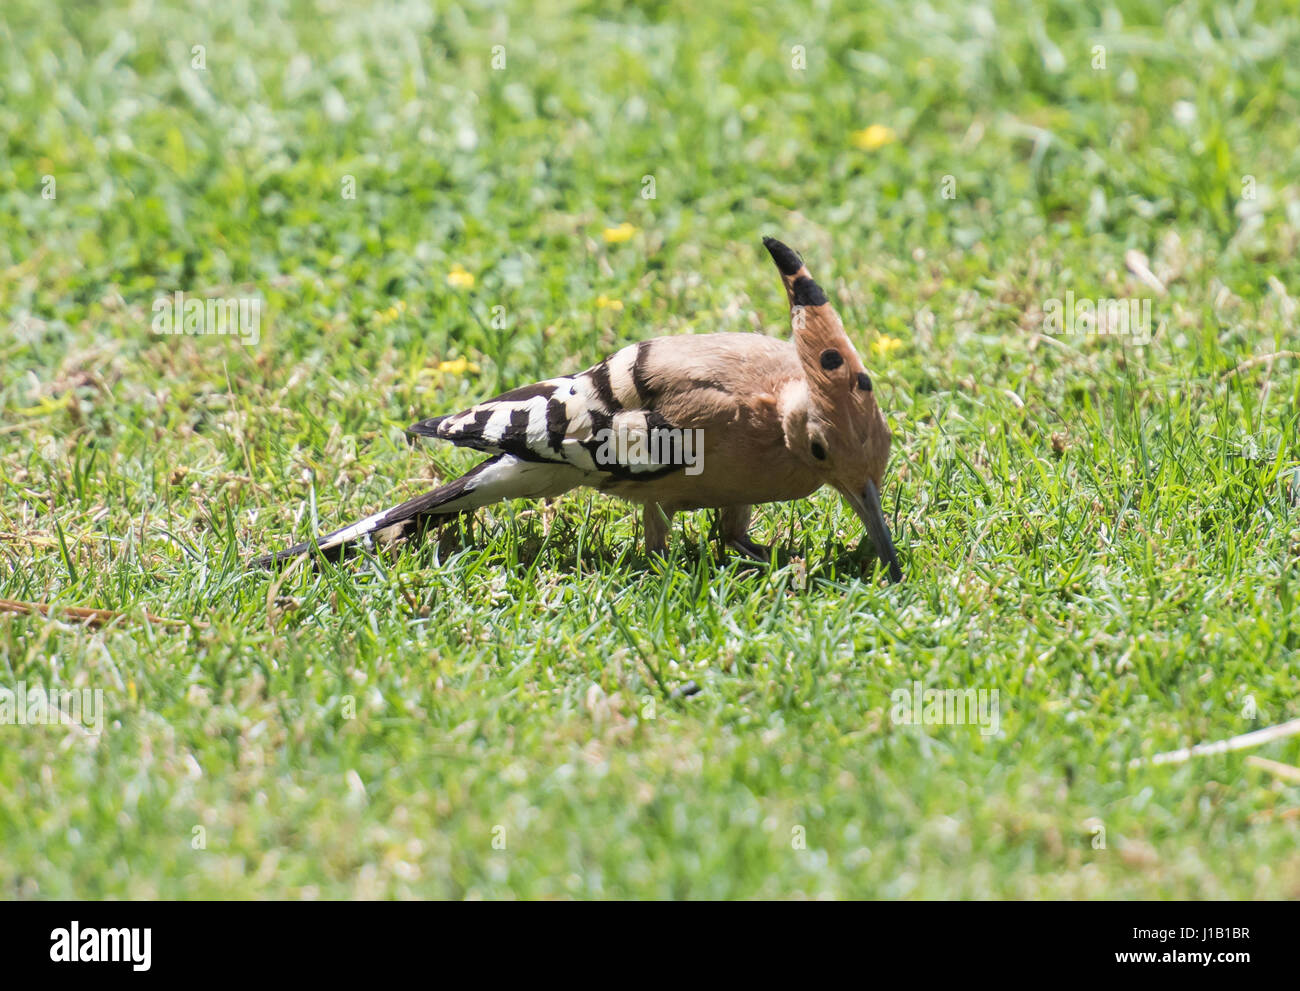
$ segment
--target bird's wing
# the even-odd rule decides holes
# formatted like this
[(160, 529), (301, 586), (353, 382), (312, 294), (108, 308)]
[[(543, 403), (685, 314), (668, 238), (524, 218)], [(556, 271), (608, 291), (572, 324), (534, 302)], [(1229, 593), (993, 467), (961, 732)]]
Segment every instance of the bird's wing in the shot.
[(527, 461), (562, 463), (606, 477), (648, 480), (664, 476), (688, 463), (700, 429), (731, 421), (751, 390), (767, 376), (792, 374), (793, 351), (788, 344), (757, 334), (719, 334), (660, 338), (629, 346), (579, 374), (551, 379), (518, 388), (456, 414), (423, 420), (408, 429), (413, 434), (433, 437), (493, 454), (508, 454)]
[(576, 375), (554, 378), (517, 388), (456, 414), (423, 420), (408, 428), (412, 434), (434, 437), (491, 454), (508, 454), (525, 461), (567, 464), (590, 474), (626, 478), (657, 478), (681, 467), (656, 456), (664, 445), (671, 451), (671, 433), (677, 428), (638, 394), (635, 369), (639, 353), (653, 342), (627, 347), (598, 364)]

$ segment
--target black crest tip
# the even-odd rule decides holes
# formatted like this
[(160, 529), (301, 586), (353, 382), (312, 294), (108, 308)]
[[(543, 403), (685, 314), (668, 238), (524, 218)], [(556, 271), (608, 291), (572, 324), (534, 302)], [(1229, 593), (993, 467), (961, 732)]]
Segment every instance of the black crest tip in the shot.
[(828, 304), (828, 299), (819, 285), (809, 277), (805, 276), (795, 280), (792, 287), (793, 304), (799, 306), (818, 306)]
[(763, 239), (763, 243), (783, 276), (794, 276), (803, 266), (803, 262), (800, 256), (788, 246), (774, 238), (765, 236)]

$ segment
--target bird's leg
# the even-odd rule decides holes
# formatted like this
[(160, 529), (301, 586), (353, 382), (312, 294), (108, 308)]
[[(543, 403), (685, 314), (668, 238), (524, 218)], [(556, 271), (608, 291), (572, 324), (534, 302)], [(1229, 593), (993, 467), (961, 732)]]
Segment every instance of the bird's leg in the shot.
[(752, 515), (752, 505), (735, 505), (721, 508), (718, 512), (718, 523), (724, 546), (758, 562), (766, 563), (770, 562), (770, 548), (750, 540), (747, 535)]
[(668, 551), (668, 542), (672, 513), (663, 509), (659, 503), (649, 502), (643, 506), (643, 522), (647, 554), (667, 556)]

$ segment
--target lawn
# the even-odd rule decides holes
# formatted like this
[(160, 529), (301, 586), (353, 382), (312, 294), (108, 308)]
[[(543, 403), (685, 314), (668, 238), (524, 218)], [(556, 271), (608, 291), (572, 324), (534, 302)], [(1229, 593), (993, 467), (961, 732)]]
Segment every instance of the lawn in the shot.
[[(0, 725), (0, 895), (9, 898), (733, 898), (1300, 898), (1300, 785), (1272, 763), (1300, 765), (1300, 736), (1169, 765), (1137, 760), (1300, 718), (1300, 333), (1300, 11), (1290, 2), (951, 3), (355, 3), (5, 0), (0, 33), (0, 598), (50, 609), (0, 615), (0, 688), (102, 691), (102, 732), (80, 725)], [(625, 344), (661, 335), (735, 330), (789, 336), (785, 296), (760, 238), (769, 233), (800, 249), (866, 361), (895, 437), (883, 495), (907, 579), (895, 587), (857, 555), (862, 525), (834, 492), (757, 510), (755, 538), (782, 548), (775, 567), (720, 556), (705, 513), (677, 517), (670, 560), (646, 559), (632, 508), (591, 492), (495, 507), (421, 545), (289, 573), (250, 570), (248, 559), (388, 506), (477, 463), (472, 451), (408, 444), (403, 427), (535, 380), (584, 368)], [(156, 334), (155, 300), (260, 299), (256, 335)], [(1130, 299), (1150, 307), (1150, 336), (1051, 322), (1062, 301)], [(996, 719), (908, 725), (898, 701), (932, 689), (984, 692)]]

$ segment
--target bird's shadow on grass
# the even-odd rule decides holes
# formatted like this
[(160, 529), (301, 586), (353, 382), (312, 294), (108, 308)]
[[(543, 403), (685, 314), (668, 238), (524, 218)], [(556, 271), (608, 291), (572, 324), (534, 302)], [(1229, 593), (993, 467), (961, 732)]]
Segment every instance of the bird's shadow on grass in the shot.
[(774, 544), (766, 561), (757, 561), (723, 545), (715, 534), (690, 536), (680, 533), (666, 557), (646, 552), (639, 541), (630, 544), (624, 536), (610, 535), (601, 521), (582, 520), (561, 513), (546, 525), (535, 513), (522, 513), (489, 537), (482, 522), (468, 517), (421, 529), (387, 547), (373, 549), (394, 564), (406, 547), (419, 567), (428, 567), (466, 551), (494, 552), (510, 559), (504, 567), (524, 579), (541, 564), (566, 575), (620, 570), (637, 577), (663, 574), (667, 568), (695, 572), (704, 564), (719, 570), (759, 576), (787, 568), (809, 580), (842, 581), (849, 577), (874, 582), (884, 570), (869, 539), (864, 538), (855, 548), (835, 539), (822, 545)]
[(848, 577), (870, 582), (884, 574), (885, 569), (874, 548), (866, 538), (855, 547), (836, 540), (817, 548), (773, 545), (766, 561), (756, 560), (723, 545), (719, 539), (680, 540), (666, 556), (649, 553), (639, 546), (632, 548), (586, 537), (581, 544), (569, 534), (557, 535), (554, 529), (547, 535), (536, 533), (520, 534), (517, 571), (522, 575), (534, 568), (540, 559), (562, 573), (618, 567), (634, 576), (657, 575), (674, 566), (681, 570), (695, 572), (703, 563), (720, 571), (732, 569), (740, 573), (767, 574), (774, 570), (794, 569), (810, 580), (842, 581)]

